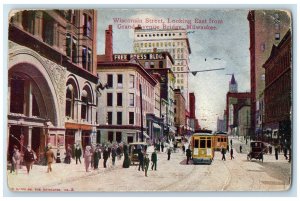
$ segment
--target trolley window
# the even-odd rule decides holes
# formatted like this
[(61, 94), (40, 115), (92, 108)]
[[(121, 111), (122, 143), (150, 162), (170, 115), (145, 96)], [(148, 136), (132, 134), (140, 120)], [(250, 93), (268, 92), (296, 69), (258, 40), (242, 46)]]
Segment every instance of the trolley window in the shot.
[(206, 140), (202, 140), (201, 138), (200, 143), (200, 148), (205, 148)]
[(207, 141), (207, 148), (211, 148), (211, 140), (209, 138)]
[(221, 142), (223, 142), (223, 138), (221, 138)]
[(199, 140), (197, 139), (195, 139), (194, 144), (194, 148), (199, 148)]

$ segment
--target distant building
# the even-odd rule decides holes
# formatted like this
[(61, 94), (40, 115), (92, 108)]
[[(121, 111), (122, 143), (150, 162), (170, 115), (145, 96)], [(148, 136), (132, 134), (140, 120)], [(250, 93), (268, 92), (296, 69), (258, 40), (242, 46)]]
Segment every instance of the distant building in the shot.
[(217, 123), (217, 131), (219, 132), (223, 132), (227, 131), (225, 127), (224, 119), (219, 119), (219, 118), (218, 116)]
[(248, 105), (243, 105), (239, 108), (238, 109), (238, 136), (240, 136), (244, 137), (244, 138), (249, 136), (250, 122), (250, 104)]
[(232, 77), (229, 83), (229, 92), (233, 93), (237, 93), (238, 91), (238, 85), (235, 79), (234, 74), (232, 74)]
[(271, 52), (273, 44), (278, 45), (280, 41), (283, 37), (286, 32), (290, 29), (291, 25), (291, 16), (288, 11), (272, 10), (252, 10), (248, 12), (248, 17), (250, 32), (250, 60), (251, 90), (251, 131), (250, 131), (252, 135), (258, 134), (262, 134), (265, 111), (264, 95), (265, 83), (265, 70), (262, 65), (267, 61)]
[(291, 86), (292, 82), (291, 77), (292, 77), (291, 70), (292, 63), (291, 62), (291, 31), (289, 30), (284, 36), (278, 45), (273, 45), (273, 47), (270, 56), (264, 65), (266, 75), (265, 102), (265, 119), (264, 130), (270, 131), (268, 137), (273, 138), (272, 134), (275, 132), (279, 132), (279, 140), (283, 143), (285, 139), (289, 144), (291, 141), (291, 96), (292, 90)]
[(175, 30), (177, 29), (169, 30), (152, 30), (142, 29), (140, 26), (135, 28), (134, 33), (134, 51), (137, 53), (146, 53), (153, 52), (154, 47), (159, 52), (169, 52), (174, 60), (174, 64), (172, 67), (172, 71), (174, 72), (176, 81), (175, 84), (175, 88), (180, 89), (183, 94), (186, 101), (186, 109), (189, 113), (189, 85), (188, 81), (189, 73), (181, 73), (184, 72), (188, 72), (190, 68), (189, 65), (189, 54), (191, 54), (191, 50), (187, 32), (186, 30)]
[(180, 89), (175, 89), (174, 92), (176, 105), (175, 110), (175, 125), (177, 129), (177, 135), (180, 136), (186, 135), (186, 131), (187, 125), (186, 127), (185, 105), (185, 101), (184, 97), (180, 91)]

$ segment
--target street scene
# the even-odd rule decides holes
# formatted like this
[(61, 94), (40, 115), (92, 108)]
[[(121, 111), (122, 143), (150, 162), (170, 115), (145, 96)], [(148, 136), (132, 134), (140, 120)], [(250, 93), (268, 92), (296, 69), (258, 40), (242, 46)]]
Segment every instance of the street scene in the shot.
[(292, 46), (291, 13), (284, 10), (250, 10), (152, 9), (57, 9), (53, 10), (12, 10), (9, 15), (8, 46), (8, 94), (6, 164), (7, 187), (10, 191), (51, 192), (111, 192), (248, 191), (288, 191), (292, 185), (293, 143), (292, 112)]

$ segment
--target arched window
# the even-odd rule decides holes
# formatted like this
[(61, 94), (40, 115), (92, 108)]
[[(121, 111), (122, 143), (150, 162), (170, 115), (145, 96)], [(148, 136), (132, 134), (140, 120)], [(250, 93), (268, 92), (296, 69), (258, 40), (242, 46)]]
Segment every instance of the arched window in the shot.
[(74, 117), (74, 89), (72, 85), (73, 84), (68, 84), (66, 94), (66, 102), (65, 115), (68, 117), (73, 119)]

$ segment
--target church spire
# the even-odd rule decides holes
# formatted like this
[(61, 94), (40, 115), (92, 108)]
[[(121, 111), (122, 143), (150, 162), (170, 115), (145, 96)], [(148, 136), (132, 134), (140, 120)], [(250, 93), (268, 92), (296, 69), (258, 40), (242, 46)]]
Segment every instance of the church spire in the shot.
[(229, 84), (229, 92), (235, 93), (238, 92), (238, 85), (235, 79), (234, 74), (232, 74), (231, 80)]

